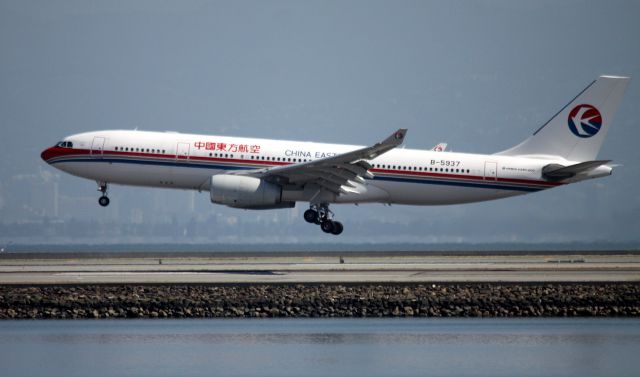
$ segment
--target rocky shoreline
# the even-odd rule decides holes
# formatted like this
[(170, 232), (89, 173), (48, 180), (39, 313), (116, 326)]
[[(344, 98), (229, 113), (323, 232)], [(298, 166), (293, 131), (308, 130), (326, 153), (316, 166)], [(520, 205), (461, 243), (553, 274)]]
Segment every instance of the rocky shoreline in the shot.
[(640, 316), (640, 283), (542, 284), (466, 284), (304, 285), (87, 285), (71, 286), (0, 286), (0, 319), (73, 319), (96, 318), (197, 318), (308, 317), (570, 317)]

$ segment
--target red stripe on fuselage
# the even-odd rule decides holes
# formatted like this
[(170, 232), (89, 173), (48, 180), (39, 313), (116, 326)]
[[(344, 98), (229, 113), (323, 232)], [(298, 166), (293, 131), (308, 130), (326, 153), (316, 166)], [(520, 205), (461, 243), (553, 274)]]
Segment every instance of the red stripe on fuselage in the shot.
[(446, 178), (452, 179), (469, 180), (469, 181), (498, 182), (522, 184), (547, 186), (552, 187), (562, 185), (563, 183), (534, 180), (503, 178), (497, 178), (497, 180), (490, 178), (486, 179), (482, 176), (449, 174), (445, 173), (441, 173), (418, 171), (409, 171), (397, 170), (379, 169), (369, 169), (373, 173), (385, 173), (405, 175), (411, 175), (421, 177)]
[[(271, 161), (256, 159), (251, 160), (219, 157), (195, 156), (190, 156), (186, 158), (178, 158), (173, 154), (164, 154), (140, 152), (118, 151), (105, 151), (101, 153), (95, 150), (93, 155), (105, 157), (115, 156), (120, 157), (139, 157), (169, 159), (177, 159), (177, 161), (189, 161), (218, 162), (261, 165), (266, 167), (292, 165), (297, 163), (282, 161)], [(484, 182), (495, 182), (553, 187), (563, 185), (563, 183), (534, 180), (505, 178), (487, 179), (483, 176), (450, 174), (419, 171), (409, 171), (373, 168), (369, 170), (373, 173), (379, 173), (394, 174), (403, 176), (426, 177), (446, 179), (456, 179), (465, 181)], [(74, 155), (83, 156), (91, 155), (91, 150), (85, 149), (80, 149), (56, 147), (51, 147), (42, 152), (41, 156), (43, 160), (48, 161), (61, 157), (76, 156)]]

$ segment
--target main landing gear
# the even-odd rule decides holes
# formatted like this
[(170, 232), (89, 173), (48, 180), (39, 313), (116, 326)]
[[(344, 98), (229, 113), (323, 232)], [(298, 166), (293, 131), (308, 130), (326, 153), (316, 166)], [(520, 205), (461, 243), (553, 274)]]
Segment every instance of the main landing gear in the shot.
[(98, 189), (102, 194), (103, 195), (99, 198), (98, 202), (100, 206), (105, 207), (109, 205), (110, 201), (107, 195), (107, 192), (108, 186), (106, 182), (99, 182), (98, 185)]
[(329, 209), (328, 204), (321, 204), (319, 205), (311, 205), (310, 209), (306, 210), (304, 213), (304, 219), (309, 223), (320, 225), (323, 232), (338, 235), (343, 232), (343, 226), (340, 222), (332, 220), (333, 214)]

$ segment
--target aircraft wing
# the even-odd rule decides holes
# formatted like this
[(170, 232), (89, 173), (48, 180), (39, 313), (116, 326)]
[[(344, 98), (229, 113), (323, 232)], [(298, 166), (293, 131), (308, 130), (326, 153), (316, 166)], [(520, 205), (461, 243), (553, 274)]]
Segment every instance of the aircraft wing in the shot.
[(310, 183), (314, 183), (323, 188), (336, 194), (347, 193), (356, 193), (354, 182), (365, 183), (364, 178), (374, 178), (368, 170), (372, 167), (367, 161), (375, 158), (402, 144), (408, 129), (399, 129), (384, 140), (371, 146), (318, 160), (284, 166), (280, 166), (234, 173), (244, 175), (249, 175), (282, 184), (290, 184), (302, 186)]

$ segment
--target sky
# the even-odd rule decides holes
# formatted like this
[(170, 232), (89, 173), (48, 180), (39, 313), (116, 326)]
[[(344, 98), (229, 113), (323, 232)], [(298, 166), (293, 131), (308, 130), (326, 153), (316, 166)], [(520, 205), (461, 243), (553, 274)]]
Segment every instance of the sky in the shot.
[[(191, 239), (185, 226), (182, 239), (164, 237), (165, 242), (271, 242), (290, 243), (321, 242), (635, 242), (640, 244), (640, 166), (640, 129), (634, 112), (640, 102), (640, 22), (640, 2), (628, 1), (238, 1), (0, 1), (0, 175), (0, 216), (3, 224), (37, 224), (21, 239), (3, 228), (2, 242), (60, 239), (36, 226), (41, 222), (90, 223), (103, 229), (153, 223), (210, 223), (210, 232)], [(66, 175), (40, 161), (39, 153), (68, 134), (101, 129), (137, 129), (369, 145), (398, 128), (409, 128), (406, 147), (426, 149), (445, 141), (457, 152), (492, 153), (506, 149), (525, 139), (601, 73), (634, 77), (599, 156), (620, 165), (612, 176), (524, 196), (485, 203), (436, 207), (361, 205), (332, 206), (337, 218), (345, 224), (343, 236), (330, 238), (302, 220), (305, 202), (290, 210), (250, 212), (211, 204), (207, 193), (112, 186), (110, 207), (98, 207), (95, 183)], [(121, 240), (148, 241), (158, 238), (152, 233)], [(106, 236), (90, 235), (75, 240), (103, 242)]]

